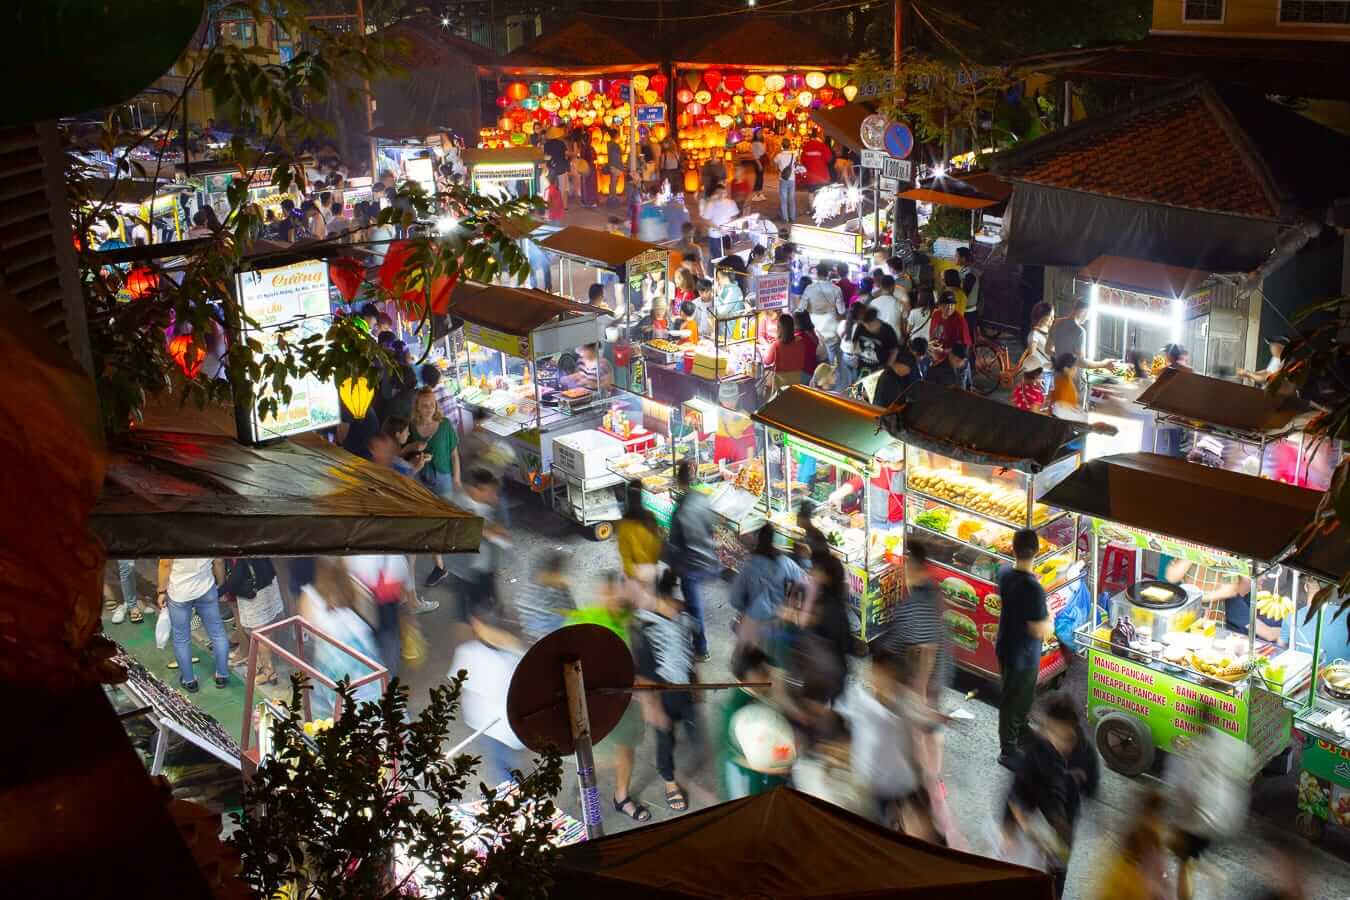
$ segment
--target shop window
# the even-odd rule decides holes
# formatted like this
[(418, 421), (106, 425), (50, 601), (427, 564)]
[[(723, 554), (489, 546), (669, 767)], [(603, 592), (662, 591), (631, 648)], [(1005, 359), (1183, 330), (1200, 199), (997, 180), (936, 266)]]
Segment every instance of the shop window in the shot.
[(220, 27), (220, 33), (223, 41), (237, 46), (254, 46), (256, 37), (256, 30), (253, 22), (221, 22)]
[(1350, 24), (1350, 0), (1282, 0), (1280, 8), (1280, 22), (1287, 24), (1305, 23), (1310, 24)]
[(1224, 18), (1224, 0), (1183, 0), (1183, 20), (1187, 22), (1222, 22)]

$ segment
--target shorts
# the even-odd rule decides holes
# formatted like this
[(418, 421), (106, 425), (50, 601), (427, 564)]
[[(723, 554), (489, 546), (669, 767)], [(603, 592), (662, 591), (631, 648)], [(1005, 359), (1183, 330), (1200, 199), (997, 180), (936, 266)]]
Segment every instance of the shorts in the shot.
[(621, 719), (612, 731), (602, 740), (601, 745), (611, 745), (628, 748), (635, 748), (641, 744), (645, 731), (645, 724), (642, 711), (642, 706), (635, 697), (630, 702)]
[(1179, 859), (1184, 860), (1196, 859), (1206, 851), (1212, 844), (1211, 838), (1198, 835), (1182, 830), (1178, 830), (1178, 844), (1177, 855)]

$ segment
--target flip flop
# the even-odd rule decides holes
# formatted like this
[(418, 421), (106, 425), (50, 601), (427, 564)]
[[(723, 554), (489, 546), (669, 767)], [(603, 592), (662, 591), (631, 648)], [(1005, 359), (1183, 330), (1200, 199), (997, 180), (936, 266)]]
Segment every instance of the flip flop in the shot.
[[(178, 669), (179, 665), (175, 659), (168, 661), (167, 668), (172, 669)], [(195, 664), (200, 662), (200, 658), (196, 656), (192, 656), (191, 661)]]
[(614, 799), (613, 801), (615, 810), (640, 823), (644, 823), (652, 820), (650, 810), (629, 796), (622, 800)]
[(665, 798), (668, 806), (672, 811), (682, 812), (688, 810), (688, 803), (687, 798), (682, 789), (678, 788), (666, 791)]

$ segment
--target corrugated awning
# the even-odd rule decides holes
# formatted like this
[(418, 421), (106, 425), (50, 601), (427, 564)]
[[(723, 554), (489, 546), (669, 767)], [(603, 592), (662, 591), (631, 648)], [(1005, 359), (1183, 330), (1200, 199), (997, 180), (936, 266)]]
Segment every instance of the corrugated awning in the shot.
[(247, 447), (226, 435), (203, 433), (212, 426), (197, 419), (197, 432), (138, 429), (120, 436), (112, 447), (102, 492), (89, 521), (111, 559), (236, 556), (297, 556), (366, 553), (452, 553), (477, 551), (483, 521), (443, 501), (416, 481), (352, 455), (312, 434), (262, 447)]
[(819, 445), (862, 462), (869, 461), (882, 449), (896, 442), (881, 426), (880, 418), (884, 410), (875, 406), (839, 397), (799, 385), (791, 385), (751, 415), (752, 420)]
[(983, 209), (1006, 203), (1012, 196), (1012, 186), (991, 173), (976, 170), (956, 175), (951, 174), (930, 178), (915, 188), (900, 194), (902, 198), (972, 210)]
[(1279, 559), (1316, 512), (1321, 494), (1311, 490), (1147, 452), (1108, 456), (1087, 462), (1040, 498), (1048, 505), (1265, 562)]
[(460, 282), (452, 293), (449, 311), (451, 315), (502, 333), (525, 337), (544, 324), (569, 314), (610, 314), (606, 308), (578, 302), (539, 290), (473, 282)]
[(828, 137), (842, 144), (855, 152), (861, 152), (864, 148), (860, 138), (862, 121), (876, 111), (873, 105), (865, 103), (851, 103), (839, 107), (814, 109), (809, 112), (809, 117), (822, 131)]
[(1079, 275), (1083, 279), (1136, 293), (1158, 297), (1182, 299), (1200, 288), (1212, 275), (1208, 272), (1128, 257), (1104, 255), (1097, 258), (1080, 270)]
[(1180, 370), (1166, 370), (1136, 398), (1137, 403), (1157, 413), (1187, 419), (1200, 425), (1233, 432), (1251, 440), (1278, 435), (1289, 430), (1294, 419), (1308, 411), (1309, 407), (1294, 396), (1281, 397), (1268, 393), (1265, 389)]
[(1049, 416), (1028, 412), (972, 393), (920, 382), (907, 389), (898, 406), (887, 411), (881, 420), (888, 432), (901, 441), (949, 457), (969, 462), (1037, 472), (1066, 455), (1065, 447), (1087, 427)]
[(600, 262), (610, 267), (621, 266), (648, 250), (666, 251), (659, 245), (604, 231), (576, 226), (568, 226), (539, 241), (539, 246), (547, 251), (586, 262)]

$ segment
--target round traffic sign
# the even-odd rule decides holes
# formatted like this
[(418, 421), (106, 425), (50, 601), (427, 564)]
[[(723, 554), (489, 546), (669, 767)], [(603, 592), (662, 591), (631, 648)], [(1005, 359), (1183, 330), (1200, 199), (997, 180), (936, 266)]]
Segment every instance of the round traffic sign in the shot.
[(535, 753), (551, 747), (562, 754), (576, 751), (571, 729), (571, 719), (563, 678), (564, 663), (580, 660), (582, 666), (592, 743), (599, 743), (621, 721), (632, 694), (613, 690), (633, 687), (634, 666), (631, 654), (621, 638), (608, 628), (593, 624), (574, 624), (555, 631), (535, 643), (518, 663), (508, 688), (507, 719), (518, 740)]
[(905, 125), (901, 123), (891, 123), (887, 128), (884, 134), (884, 144), (887, 151), (891, 156), (902, 159), (908, 158), (913, 149), (914, 143), (914, 137), (912, 131)]
[(884, 137), (888, 122), (884, 116), (874, 113), (865, 117), (861, 124), (860, 133), (860, 138), (864, 146), (869, 149), (876, 150), (884, 149)]

